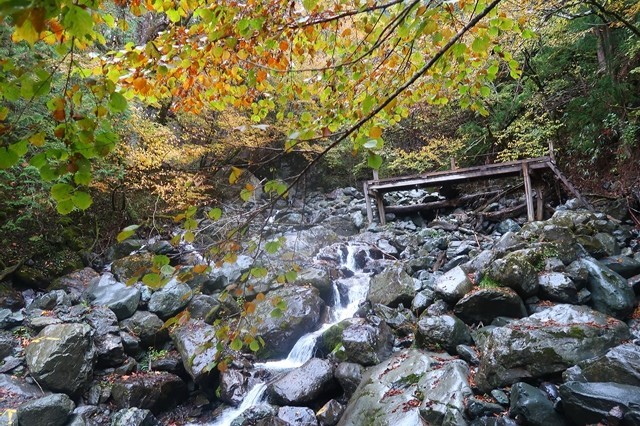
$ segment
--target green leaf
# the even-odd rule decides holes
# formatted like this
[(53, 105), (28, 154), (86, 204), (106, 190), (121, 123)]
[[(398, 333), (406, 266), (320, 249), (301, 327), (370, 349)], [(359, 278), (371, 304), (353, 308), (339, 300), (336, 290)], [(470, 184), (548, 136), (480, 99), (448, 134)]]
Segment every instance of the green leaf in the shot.
[(153, 259), (153, 263), (155, 267), (160, 268), (166, 265), (169, 265), (170, 261), (169, 257), (165, 255), (155, 255)]
[(118, 242), (121, 242), (132, 236), (139, 227), (139, 225), (131, 225), (127, 227), (126, 227), (118, 234), (116, 238)]
[(70, 200), (72, 196), (72, 193), (74, 189), (70, 184), (59, 183), (52, 186), (51, 191), (51, 195), (55, 200), (59, 202), (61, 201)]
[(295, 271), (292, 270), (285, 273), (285, 278), (287, 282), (292, 283), (297, 279), (298, 275), (296, 271)]
[(68, 200), (64, 200), (57, 203), (56, 208), (59, 213), (63, 215), (66, 215), (73, 211), (74, 207), (73, 201), (70, 199), (66, 199)]
[(0, 147), (0, 169), (7, 169), (11, 167), (17, 163), (20, 157), (12, 150), (2, 147)]
[(81, 191), (76, 191), (72, 197), (72, 201), (75, 207), (81, 210), (85, 210), (92, 205), (93, 201), (91, 197), (88, 193)]
[(109, 108), (110, 108), (112, 112), (117, 113), (126, 111), (128, 105), (126, 99), (121, 93), (117, 92), (113, 92), (110, 96)]
[(188, 243), (192, 243), (193, 242), (195, 238), (195, 234), (191, 231), (187, 231), (183, 236), (184, 241)]
[(222, 214), (222, 210), (219, 208), (214, 208), (210, 210), (209, 210), (207, 214), (210, 219), (215, 221), (216, 220), (220, 219), (220, 218)]
[(265, 244), (265, 251), (270, 254), (275, 254), (280, 248), (280, 242), (276, 240), (272, 241), (270, 241)]
[(480, 94), (485, 97), (489, 97), (491, 93), (491, 92), (490, 88), (486, 86), (482, 86), (480, 89)]
[(150, 274), (145, 274), (142, 279), (142, 282), (149, 287), (153, 289), (158, 288), (161, 286), (162, 279), (160, 275), (155, 273), (148, 273)]
[(306, 11), (310, 12), (314, 10), (318, 3), (318, 0), (303, 0), (302, 3)]
[(283, 315), (283, 313), (281, 309), (275, 308), (270, 313), (270, 317), (273, 318), (281, 318)]
[(88, 10), (75, 5), (70, 5), (64, 14), (63, 25), (70, 34), (81, 39), (84, 39), (84, 37), (93, 33), (93, 20)]
[(242, 348), (243, 344), (241, 339), (237, 337), (231, 342), (229, 348), (235, 351), (240, 351)]
[(19, 157), (23, 156), (27, 153), (29, 144), (27, 140), (22, 140), (20, 141), (10, 145), (9, 148), (12, 151)]
[(255, 277), (256, 278), (261, 278), (265, 277), (268, 273), (268, 271), (266, 268), (260, 267), (255, 267), (250, 270), (251, 275)]
[(251, 351), (256, 352), (260, 349), (260, 346), (258, 341), (256, 340), (252, 340), (249, 346), (249, 347)]
[(87, 185), (91, 184), (92, 176), (90, 172), (83, 171), (79, 171), (74, 174), (74, 182), (79, 185)]
[(481, 53), (486, 52), (489, 46), (489, 38), (482, 36), (478, 37), (473, 41), (472, 46), (472, 50), (476, 53)]
[(170, 265), (163, 265), (160, 269), (160, 271), (161, 275), (165, 277), (169, 277), (173, 275), (175, 271), (175, 267), (174, 267)]
[(381, 156), (377, 154), (373, 153), (370, 152), (368, 156), (367, 163), (369, 167), (377, 170), (381, 167), (383, 160)]
[(253, 194), (253, 191), (250, 190), (246, 188), (243, 188), (240, 193), (240, 197), (242, 200), (246, 202), (249, 201)]

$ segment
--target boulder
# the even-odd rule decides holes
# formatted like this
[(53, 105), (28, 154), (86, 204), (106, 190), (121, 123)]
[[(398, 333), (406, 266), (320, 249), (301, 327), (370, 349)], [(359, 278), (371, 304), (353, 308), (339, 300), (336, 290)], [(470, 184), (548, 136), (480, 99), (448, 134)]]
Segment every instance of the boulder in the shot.
[(149, 310), (165, 320), (174, 315), (187, 306), (193, 295), (192, 289), (188, 284), (180, 282), (176, 279), (172, 279), (161, 289), (153, 293), (148, 303)]
[(66, 424), (69, 417), (75, 407), (74, 402), (65, 394), (58, 393), (42, 397), (25, 403), (19, 406), (17, 410), (17, 418), (20, 425), (39, 426), (62, 426)]
[(125, 283), (127, 283), (131, 280), (139, 280), (142, 276), (150, 271), (154, 263), (154, 254), (147, 252), (133, 254), (116, 260), (111, 264), (111, 271), (118, 281)]
[(485, 288), (478, 288), (466, 295), (455, 304), (454, 309), (454, 313), (463, 321), (468, 324), (480, 323), (489, 324), (497, 317), (502, 317), (521, 318), (527, 315), (526, 309), (522, 300), (515, 291), (507, 287), (489, 287)]
[(585, 258), (580, 261), (589, 272), (587, 287), (591, 294), (591, 303), (596, 310), (621, 319), (626, 317), (632, 312), (635, 307), (635, 295), (632, 288), (628, 285), (627, 280), (622, 277), (596, 260), (591, 258)]
[(585, 380), (591, 382), (611, 382), (636, 386), (640, 386), (640, 351), (638, 346), (632, 343), (627, 343), (610, 349), (607, 353), (599, 357), (590, 359), (580, 363), (581, 373)]
[(503, 327), (496, 327), (485, 330), (484, 337), (475, 336), (481, 355), (481, 361), (476, 380), (479, 388), (485, 392), (495, 387), (510, 384), (526, 378), (537, 378), (547, 375), (561, 372), (573, 365), (590, 358), (604, 354), (610, 348), (629, 338), (629, 328), (622, 322), (584, 306), (566, 305), (556, 305), (525, 318), (511, 322)]
[(344, 392), (345, 398), (350, 398), (357, 388), (361, 381), (364, 372), (364, 368), (361, 364), (346, 362), (342, 362), (335, 368), (334, 376), (338, 381)]
[(113, 416), (111, 426), (161, 426), (161, 424), (153, 415), (150, 410), (137, 408), (138, 407), (132, 407), (119, 410)]
[(316, 417), (318, 421), (319, 426), (333, 426), (337, 424), (343, 413), (345, 408), (343, 405), (334, 399), (331, 399), (322, 407), (316, 412)]
[(348, 361), (358, 363), (365, 366), (374, 365), (379, 363), (390, 356), (393, 346), (393, 335), (390, 328), (382, 321), (373, 317), (368, 320), (362, 319), (355, 319), (342, 331), (342, 341)]
[(324, 393), (329, 392), (334, 385), (333, 366), (330, 361), (317, 358), (312, 358), (300, 367), (293, 370), (269, 384), (267, 391), (271, 402), (280, 405), (301, 405), (312, 402)]
[(640, 262), (631, 257), (627, 256), (619, 256), (612, 256), (603, 258), (598, 261), (602, 264), (623, 277), (628, 279), (635, 275), (640, 274)]
[(434, 288), (436, 294), (449, 303), (455, 303), (463, 297), (473, 289), (473, 285), (466, 273), (459, 265), (438, 278)]
[(130, 317), (120, 322), (120, 328), (133, 334), (140, 340), (141, 344), (144, 348), (152, 347), (159, 347), (169, 339), (167, 328), (163, 328), (164, 323), (156, 314), (145, 311), (137, 311)]
[(92, 280), (99, 278), (99, 274), (93, 269), (88, 267), (70, 273), (54, 280), (52, 284), (47, 290), (63, 290), (70, 296), (73, 303), (79, 302), (83, 294)]
[(149, 410), (154, 414), (171, 409), (186, 399), (188, 395), (186, 385), (178, 376), (165, 372), (142, 372), (134, 375), (120, 376), (115, 378), (111, 391), (111, 397), (113, 401), (118, 408), (128, 408), (135, 407)]
[(115, 244), (109, 247), (105, 255), (105, 260), (108, 262), (112, 262), (130, 255), (141, 248), (146, 244), (146, 240), (130, 238)]
[(562, 400), (562, 406), (566, 416), (576, 424), (596, 424), (607, 418), (610, 412), (617, 406), (624, 418), (633, 416), (634, 421), (625, 424), (638, 424), (638, 412), (640, 405), (640, 387), (606, 382), (589, 383), (575, 382), (566, 382), (559, 389)]
[(346, 409), (338, 425), (343, 426), (358, 426), (366, 424), (383, 425), (459, 425), (466, 424), (464, 413), (464, 399), (473, 395), (468, 383), (469, 369), (465, 363), (446, 354), (436, 354), (414, 349), (400, 351), (387, 360), (367, 370), (360, 385), (349, 401)]
[(117, 324), (117, 318), (114, 312), (108, 308), (101, 306), (97, 306), (87, 312), (85, 316), (85, 320), (94, 330), (93, 337), (96, 350), (98, 367), (114, 367), (122, 364), (125, 360), (124, 349)]
[(183, 364), (187, 372), (195, 382), (200, 383), (206, 381), (209, 376), (217, 371), (215, 368), (211, 369), (210, 364), (215, 361), (217, 352), (216, 345), (217, 340), (215, 336), (216, 329), (200, 320), (189, 320), (185, 325), (179, 326), (173, 329), (171, 333), (171, 337), (182, 358)]
[(92, 339), (90, 326), (85, 324), (58, 324), (45, 327), (25, 349), (25, 358), (30, 373), (42, 386), (52, 390), (74, 395), (78, 393), (92, 378), (95, 351)]
[(242, 402), (246, 395), (247, 391), (247, 376), (241, 370), (235, 369), (228, 369), (220, 373), (220, 400), (232, 406), (238, 406)]
[(472, 344), (472, 338), (467, 325), (458, 318), (452, 315), (433, 316), (427, 315), (421, 316), (417, 324), (416, 337), (416, 342), (420, 348), (438, 352), (444, 350), (451, 354), (456, 354), (456, 345)]
[(98, 279), (92, 280), (85, 293), (86, 299), (94, 306), (106, 306), (114, 312), (119, 320), (127, 318), (134, 314), (140, 301), (140, 291), (134, 287), (129, 287), (115, 279), (113, 275), (105, 273)]
[(577, 304), (581, 302), (578, 293), (580, 289), (576, 285), (566, 274), (557, 272), (548, 272), (538, 275), (538, 281), (540, 288), (539, 293), (541, 298), (561, 303)]
[[(286, 286), (268, 293), (267, 297), (261, 302), (257, 303), (255, 312), (246, 317), (249, 324), (256, 327), (257, 331), (256, 336), (263, 339), (266, 344), (258, 354), (263, 358), (286, 355), (301, 336), (315, 328), (319, 320), (324, 307), (324, 301), (319, 297), (319, 292), (316, 288), (307, 286)], [(274, 307), (280, 300), (287, 305), (278, 315), (274, 315)]]
[(371, 279), (369, 290), (367, 296), (367, 300), (374, 304), (380, 304), (392, 307), (396, 307), (400, 304), (410, 306), (416, 292), (413, 280), (403, 269), (401, 265), (394, 265), (387, 268), (382, 272)]
[(302, 407), (285, 406), (279, 408), (276, 419), (281, 420), (283, 425), (308, 426), (317, 426), (318, 424), (315, 414), (310, 408)]
[(563, 426), (566, 424), (561, 415), (555, 410), (552, 402), (548, 399), (546, 394), (541, 390), (523, 382), (518, 382), (511, 387), (510, 398), (510, 416), (516, 418), (521, 423), (532, 426)]
[(502, 286), (511, 288), (517, 292), (522, 298), (527, 298), (536, 294), (538, 290), (538, 283), (537, 272), (533, 265), (528, 261), (527, 253), (523, 250), (519, 250), (508, 254), (503, 258), (495, 260), (490, 266), (487, 271), (488, 278)]

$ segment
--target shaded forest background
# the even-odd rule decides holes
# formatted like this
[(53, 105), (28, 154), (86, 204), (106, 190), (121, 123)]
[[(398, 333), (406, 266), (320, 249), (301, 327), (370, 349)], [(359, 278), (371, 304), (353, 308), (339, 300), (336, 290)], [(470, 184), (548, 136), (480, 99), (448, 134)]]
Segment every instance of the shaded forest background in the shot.
[[(0, 239), (5, 249), (0, 257), (0, 269), (23, 259), (68, 252), (100, 252), (114, 242), (116, 234), (125, 226), (138, 222), (150, 233), (169, 231), (173, 215), (191, 205), (220, 206), (236, 197), (243, 186), (230, 183), (229, 175), (238, 169), (247, 170), (256, 178), (254, 185), (276, 178), (287, 181), (324, 150), (328, 142), (302, 141), (293, 151), (286, 147), (291, 131), (304, 114), (314, 114), (314, 101), (293, 105), (284, 117), (254, 109), (204, 107), (195, 112), (177, 109), (173, 97), (150, 104), (130, 98), (126, 109), (112, 96), (112, 130), (122, 139), (108, 155), (96, 158), (92, 165), (59, 161), (73, 173), (85, 166), (92, 168), (92, 179), (84, 180), (93, 201), (90, 207), (59, 215), (50, 193), (58, 181), (54, 172), (49, 180), (34, 158), (41, 144), (54, 144), (58, 124), (51, 119), (52, 104), (31, 102), (33, 91), (42, 90), (37, 75), (27, 84), (21, 74), (47, 60), (49, 69), (60, 69), (47, 84), (47, 93), (68, 90), (70, 85), (87, 83), (82, 79), (69, 81), (64, 64), (68, 57), (52, 62), (55, 44), (16, 42), (12, 39), (15, 23), (8, 16), (0, 26), (0, 58), (10, 58), (22, 67), (20, 72), (4, 68), (0, 123), (10, 123), (1, 129), (2, 147), (7, 147), (29, 128), (34, 135), (20, 162), (0, 168)], [(377, 150), (384, 159), (379, 171), (381, 177), (449, 168), (451, 158), (463, 166), (545, 155), (549, 142), (553, 142), (560, 167), (585, 194), (626, 199), (631, 205), (640, 198), (640, 148), (640, 57), (639, 6), (634, 1), (581, 2), (529, 2), (521, 7), (506, 6), (505, 13), (525, 26), (532, 36), (505, 34), (499, 43), (513, 54), (519, 72), (502, 67), (487, 70), (495, 76), (480, 92), (480, 109), (461, 108), (463, 88), (447, 97), (425, 97), (414, 102), (397, 121), (383, 130), (384, 146)], [(118, 19), (117, 24), (100, 26), (103, 42), (76, 54), (75, 61), (89, 65), (97, 55), (135, 45), (143, 45), (176, 23), (169, 12), (135, 15), (127, 2), (104, 3), (103, 7)], [(299, 185), (327, 191), (340, 186), (357, 186), (371, 175), (370, 160), (346, 142), (329, 151)], [(22, 93), (10, 93), (9, 86)], [(61, 160), (65, 146), (60, 146)]]

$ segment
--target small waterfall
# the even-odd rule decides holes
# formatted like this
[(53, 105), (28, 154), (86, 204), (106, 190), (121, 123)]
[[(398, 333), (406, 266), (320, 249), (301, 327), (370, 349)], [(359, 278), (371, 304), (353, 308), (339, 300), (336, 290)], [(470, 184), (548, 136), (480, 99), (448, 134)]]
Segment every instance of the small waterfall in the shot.
[[(254, 367), (274, 371), (282, 371), (289, 370), (299, 367), (313, 357), (316, 344), (318, 339), (327, 329), (343, 320), (353, 317), (359, 306), (365, 300), (369, 287), (370, 274), (358, 269), (355, 255), (358, 250), (363, 250), (363, 246), (347, 245), (347, 253), (342, 266), (354, 274), (348, 278), (337, 279), (333, 284), (333, 296), (334, 306), (330, 307), (328, 315), (330, 322), (323, 324), (320, 328), (301, 337), (296, 343), (286, 358), (281, 360), (256, 363)], [(231, 422), (245, 411), (263, 402), (267, 384), (261, 383), (250, 390), (240, 406), (236, 408), (225, 410), (219, 418), (208, 426), (229, 426)], [(347, 300), (343, 300), (339, 285), (346, 289)]]

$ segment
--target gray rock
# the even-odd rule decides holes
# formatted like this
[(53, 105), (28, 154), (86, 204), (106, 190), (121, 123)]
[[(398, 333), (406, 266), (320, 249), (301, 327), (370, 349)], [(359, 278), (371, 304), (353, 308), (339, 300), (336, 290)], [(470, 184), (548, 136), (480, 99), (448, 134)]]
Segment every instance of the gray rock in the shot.
[(14, 350), (18, 345), (18, 340), (10, 331), (0, 330), (0, 360), (4, 359), (4, 358), (13, 354)]
[(519, 224), (512, 219), (509, 218), (499, 223), (496, 227), (496, 231), (502, 234), (504, 234), (508, 232), (518, 232), (521, 228)]
[(286, 425), (297, 426), (317, 426), (318, 424), (314, 412), (310, 408), (286, 406), (278, 408), (277, 419), (282, 420)]
[(336, 367), (334, 374), (344, 392), (346, 398), (350, 398), (360, 383), (364, 372), (364, 367), (357, 363), (343, 362)]
[(525, 378), (537, 378), (562, 371), (573, 365), (590, 358), (604, 354), (610, 348), (629, 338), (629, 331), (626, 324), (584, 306), (566, 305), (557, 305), (525, 318), (514, 321), (503, 327), (497, 327), (487, 330), (484, 337), (479, 340), (477, 333), (474, 337), (481, 353), (481, 361), (476, 380), (479, 388), (483, 391), (488, 391), (495, 387), (510, 384)]
[(141, 344), (144, 348), (152, 347), (159, 347), (169, 339), (167, 328), (163, 328), (164, 323), (158, 316), (153, 313), (145, 311), (137, 311), (130, 317), (120, 322), (120, 328), (133, 334), (140, 340)]
[(85, 314), (85, 320), (94, 330), (93, 336), (97, 357), (97, 362), (99, 367), (114, 367), (122, 364), (125, 360), (124, 349), (117, 325), (117, 318), (114, 312), (108, 308), (101, 306), (96, 306)]
[(495, 403), (488, 402), (483, 400), (472, 397), (467, 400), (466, 405), (466, 413), (469, 418), (474, 419), (486, 416), (494, 416), (499, 414), (505, 411), (505, 409), (502, 405)]
[(45, 391), (45, 392), (36, 385), (28, 383), (22, 378), (6, 374), (0, 374), (0, 389), (25, 399), (34, 399), (50, 393)]
[(580, 261), (589, 270), (589, 277), (587, 287), (591, 294), (591, 303), (595, 309), (609, 315), (619, 318), (624, 318), (630, 314), (635, 307), (635, 294), (625, 279), (594, 259), (586, 258)]
[(449, 303), (455, 303), (473, 289), (473, 285), (469, 279), (466, 272), (459, 266), (458, 266), (445, 273), (437, 279), (434, 289), (437, 295)]
[(519, 382), (514, 384), (511, 389), (510, 398), (510, 415), (530, 426), (562, 426), (566, 424), (562, 417), (554, 408), (553, 404), (541, 390), (523, 382)]
[(579, 289), (571, 279), (565, 274), (557, 272), (547, 272), (539, 275), (538, 280), (540, 288), (540, 296), (545, 299), (562, 303), (576, 304), (579, 303), (578, 293)]
[(154, 253), (143, 252), (141, 253), (137, 253), (115, 260), (111, 266), (111, 271), (118, 281), (125, 283), (129, 283), (134, 280), (138, 280), (146, 273), (150, 271), (153, 266), (154, 260)]
[(242, 275), (249, 270), (254, 262), (252, 257), (244, 255), (238, 255), (236, 262), (226, 262), (219, 266), (215, 266), (209, 274), (210, 279), (204, 286), (203, 291), (206, 293), (210, 293), (215, 291), (224, 289), (228, 285), (239, 279)]
[(127, 318), (134, 314), (138, 306), (140, 299), (140, 291), (134, 287), (128, 287), (124, 284), (117, 281), (111, 274), (107, 273), (102, 275), (99, 279), (92, 280), (84, 296), (90, 301), (93, 306), (106, 306), (112, 310), (120, 320)]
[(426, 315), (421, 316), (417, 324), (416, 336), (416, 340), (418, 347), (432, 351), (440, 351), (444, 350), (451, 354), (456, 354), (456, 345), (472, 344), (472, 338), (467, 325), (458, 318), (452, 315), (432, 316)]
[(319, 426), (332, 426), (336, 425), (344, 412), (345, 408), (343, 405), (334, 399), (331, 399), (322, 407), (316, 412), (316, 417), (318, 421)]
[(379, 304), (396, 307), (401, 303), (408, 307), (415, 296), (415, 291), (413, 279), (398, 265), (394, 265), (387, 268), (381, 273), (372, 278), (367, 296), (367, 300), (374, 304)]
[(215, 321), (215, 315), (221, 305), (215, 297), (205, 294), (195, 294), (187, 306), (191, 318), (203, 320), (208, 323)]
[(39, 398), (35, 400), (27, 402), (19, 406), (17, 410), (17, 417), (20, 425), (39, 426), (62, 426), (66, 424), (69, 417), (75, 407), (74, 402), (65, 394), (58, 393)]
[(208, 366), (215, 361), (217, 352), (216, 345), (217, 340), (215, 336), (216, 328), (199, 320), (189, 320), (187, 324), (174, 328), (171, 333), (171, 337), (182, 358), (183, 364), (187, 372), (195, 382), (205, 382), (209, 376), (217, 371), (214, 367), (213, 371)]
[(112, 419), (111, 426), (161, 426), (161, 424), (153, 415), (150, 410), (137, 408), (138, 407), (132, 407), (119, 410), (114, 415)]
[(374, 365), (379, 363), (390, 356), (393, 346), (393, 335), (390, 328), (382, 321), (369, 321), (361, 319), (355, 320), (346, 328), (342, 331), (342, 343), (345, 349), (348, 361), (358, 363), (365, 366)]
[(25, 350), (26, 362), (31, 375), (44, 387), (52, 390), (74, 395), (84, 387), (92, 377), (95, 352), (92, 340), (90, 326), (85, 324), (61, 324), (47, 326), (31, 342)]
[(591, 383), (567, 382), (560, 386), (559, 390), (562, 400), (562, 404), (566, 417), (571, 419), (575, 424), (595, 424), (605, 419), (614, 407), (621, 407), (623, 414), (633, 409), (637, 412), (640, 402), (640, 387), (606, 382)]
[(145, 245), (147, 241), (140, 239), (127, 239), (108, 248), (105, 257), (107, 262), (112, 262), (118, 259), (128, 256)]
[(522, 300), (515, 291), (507, 287), (498, 287), (496, 288), (480, 288), (469, 293), (459, 300), (454, 307), (454, 313), (463, 321), (468, 324), (480, 323), (489, 324), (496, 318), (501, 316), (515, 318), (521, 318), (527, 315), (526, 309)]
[(188, 284), (180, 282), (176, 279), (172, 279), (161, 289), (153, 293), (148, 304), (149, 311), (156, 314), (162, 319), (166, 319), (174, 315), (187, 306), (193, 295), (192, 289), (190, 288)]
[(640, 262), (631, 257), (627, 256), (611, 256), (600, 259), (600, 263), (609, 268), (623, 277), (628, 279), (635, 275), (640, 274)]
[(360, 385), (352, 397), (338, 425), (343, 426), (358, 426), (366, 424), (385, 425), (458, 425), (467, 424), (464, 415), (464, 399), (472, 395), (468, 382), (469, 370), (465, 363), (446, 354), (434, 354), (413, 349), (399, 352), (386, 361), (367, 370)]
[(636, 386), (640, 386), (640, 349), (636, 344), (628, 343), (610, 349), (607, 353), (597, 358), (590, 359), (580, 363), (581, 373), (585, 380), (591, 382), (611, 382)]
[(118, 408), (128, 408), (135, 407), (143, 409), (148, 409), (154, 414), (171, 409), (188, 397), (186, 384), (178, 377), (169, 373), (156, 371), (148, 373), (139, 373), (135, 375), (116, 377), (111, 390), (111, 397)]
[(605, 251), (605, 255), (610, 256), (616, 256), (620, 254), (620, 247), (615, 237), (609, 233), (599, 232), (594, 235), (595, 239), (601, 244)]
[(233, 369), (228, 369), (220, 373), (220, 400), (232, 406), (238, 406), (243, 400), (246, 395), (247, 389), (247, 377), (241, 370)]
[(88, 267), (83, 269), (72, 272), (53, 281), (52, 285), (49, 288), (49, 290), (64, 290), (70, 297), (72, 302), (76, 303), (81, 299), (82, 295), (86, 290), (90, 282), (94, 279), (98, 278), (99, 274), (91, 268)]
[(316, 358), (312, 358), (300, 367), (293, 370), (269, 384), (267, 391), (271, 402), (280, 405), (300, 405), (314, 401), (317, 398), (324, 392), (328, 392), (334, 386), (333, 367), (329, 361)]
[[(284, 355), (288, 353), (300, 337), (314, 328), (320, 319), (320, 315), (324, 307), (324, 301), (320, 298), (318, 290), (313, 287), (286, 286), (268, 293), (267, 297), (261, 302), (257, 303), (255, 312), (246, 317), (249, 324), (257, 328), (256, 335), (264, 340), (266, 344), (258, 353), (262, 358), (266, 358)], [(284, 301), (286, 308), (283, 315), (279, 316), (271, 315), (278, 300)]]
[(528, 260), (527, 253), (523, 250), (508, 253), (504, 258), (495, 260), (490, 266), (487, 271), (487, 275), (492, 281), (496, 282), (501, 286), (509, 287), (516, 291), (522, 298), (527, 298), (536, 294), (538, 290), (538, 285), (537, 272), (533, 265)]
[(37, 309), (44, 310), (53, 310), (58, 307), (67, 307), (71, 306), (71, 299), (64, 290), (53, 290), (49, 292), (37, 297), (33, 301), (28, 307), (27, 311), (32, 311)]
[(291, 285), (303, 285), (308, 284), (317, 288), (321, 294), (324, 294), (332, 291), (332, 281), (328, 272), (324, 269), (313, 267), (308, 267), (299, 272), (295, 281)]
[(361, 229), (364, 228), (365, 224), (365, 220), (363, 215), (362, 212), (358, 211), (351, 214), (351, 219), (354, 225), (357, 229)]

